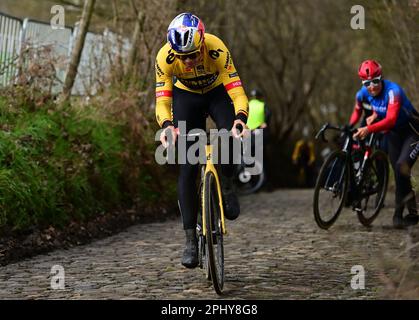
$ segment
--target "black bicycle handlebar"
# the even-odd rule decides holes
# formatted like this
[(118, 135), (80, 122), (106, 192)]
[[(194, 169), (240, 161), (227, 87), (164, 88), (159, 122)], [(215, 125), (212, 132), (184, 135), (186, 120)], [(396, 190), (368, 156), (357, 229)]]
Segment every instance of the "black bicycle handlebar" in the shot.
[(357, 128), (353, 128), (349, 125), (341, 126), (341, 127), (329, 124), (330, 123), (325, 123), (316, 135), (315, 138), (316, 140), (320, 138), (318, 137), (321, 137), (323, 142), (327, 143), (328, 141), (325, 137), (325, 132), (329, 129), (339, 131), (345, 134), (350, 135), (351, 135), (357, 132), (358, 129)]

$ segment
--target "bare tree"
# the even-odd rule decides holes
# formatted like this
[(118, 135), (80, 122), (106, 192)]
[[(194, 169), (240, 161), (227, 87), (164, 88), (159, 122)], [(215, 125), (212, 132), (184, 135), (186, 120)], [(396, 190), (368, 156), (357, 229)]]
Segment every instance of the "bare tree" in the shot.
[(63, 88), (61, 99), (62, 102), (65, 102), (69, 99), (74, 82), (77, 75), (77, 71), (84, 45), (86, 35), (90, 22), (93, 11), (95, 0), (85, 0), (83, 11), (74, 47), (73, 48), (70, 60), (70, 63), (67, 72)]
[(114, 14), (113, 17), (113, 24), (115, 29), (117, 30), (118, 28), (119, 18), (119, 14), (117, 2), (116, 0), (112, 0), (112, 5)]
[(383, 3), (385, 10), (385, 14), (382, 19), (390, 22), (391, 26), (388, 30), (393, 38), (399, 50), (398, 59), (397, 59), (400, 70), (402, 70), (401, 76), (405, 80), (410, 94), (416, 102), (419, 102), (419, 93), (417, 89), (419, 81), (419, 70), (418, 66), (419, 60), (419, 44), (418, 46), (419, 37), (418, 32), (411, 32), (418, 28), (419, 9), (417, 7), (417, 3), (413, 1), (405, 1), (397, 2), (394, 0), (384, 0)]
[(255, 6), (248, 6), (248, 15), (243, 15), (236, 22), (236, 28), (242, 31), (240, 41), (247, 44), (239, 50), (252, 59), (243, 73), (267, 93), (269, 93), (269, 99), (275, 103), (272, 107), (274, 111), (272, 125), (275, 132), (275, 140), (279, 142), (288, 138), (301, 116), (305, 114), (309, 106), (309, 100), (319, 84), (319, 76), (336, 51), (337, 43), (325, 43), (321, 20), (321, 13), (313, 13), (317, 3), (311, 3), (301, 6), (298, 2), (288, 1), (264, 1)]
[(142, 7), (139, 11), (135, 4), (134, 0), (130, 1), (133, 11), (137, 18), (135, 22), (135, 26), (134, 31), (132, 35), (131, 42), (131, 48), (128, 54), (128, 57), (126, 65), (125, 74), (129, 76), (133, 69), (131, 68), (134, 66), (140, 39), (141, 39), (141, 34), (144, 33), (144, 28), (145, 14)]

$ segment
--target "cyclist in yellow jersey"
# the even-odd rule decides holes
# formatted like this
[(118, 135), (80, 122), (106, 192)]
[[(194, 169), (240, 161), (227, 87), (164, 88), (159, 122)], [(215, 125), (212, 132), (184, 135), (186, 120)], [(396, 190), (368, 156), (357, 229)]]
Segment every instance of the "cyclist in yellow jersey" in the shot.
[(314, 146), (313, 142), (309, 140), (308, 128), (303, 128), (303, 137), (296, 142), (292, 155), (292, 159), (293, 163), (304, 176), (304, 186), (309, 188), (314, 187), (315, 181), (315, 159), (316, 161)]
[[(167, 42), (157, 54), (155, 67), (156, 77), (156, 119), (160, 126), (166, 129), (161, 134), (160, 139), (163, 145), (167, 146), (167, 137), (170, 133), (176, 142), (178, 122), (185, 121), (187, 133), (193, 129), (205, 129), (207, 115), (211, 116), (219, 129), (231, 130), (234, 137), (242, 136), (235, 129), (239, 124), (245, 129), (248, 112), (248, 100), (228, 49), (220, 39), (214, 35), (205, 32), (204, 24), (198, 17), (190, 13), (183, 13), (175, 17), (168, 27)], [(178, 184), (178, 201), (186, 236), (186, 247), (183, 254), (182, 263), (185, 267), (192, 268), (196, 267), (198, 263), (198, 252), (196, 234), (197, 215), (199, 202), (196, 182), (198, 174), (199, 165), (187, 163), (180, 165)], [(233, 220), (238, 217), (240, 210), (239, 202), (233, 189), (232, 178), (234, 171), (232, 151), (230, 146), (230, 164), (221, 166), (221, 177), (226, 218)], [(194, 143), (187, 141), (187, 149)]]

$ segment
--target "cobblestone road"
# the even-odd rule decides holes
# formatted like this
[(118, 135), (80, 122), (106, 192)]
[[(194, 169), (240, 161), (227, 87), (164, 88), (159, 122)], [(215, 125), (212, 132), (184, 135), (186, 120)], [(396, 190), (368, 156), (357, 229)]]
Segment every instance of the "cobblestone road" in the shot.
[[(398, 257), (412, 237), (417, 239), (418, 227), (409, 230), (395, 230), (391, 228), (391, 206), (386, 207), (370, 230), (361, 226), (356, 217), (351, 211), (344, 211), (334, 227), (327, 231), (317, 229), (312, 214), (312, 190), (280, 190), (272, 193), (263, 193), (242, 198), (242, 214), (238, 220), (227, 224), (229, 234), (225, 239), (225, 251), (226, 279), (224, 299), (373, 299), (390, 296), (384, 281), (401, 278), (398, 264), (405, 259), (405, 255)], [(152, 299), (218, 299), (201, 269), (187, 270), (180, 265), (180, 257), (184, 240), (179, 219), (162, 223), (136, 225), (119, 234), (87, 245), (54, 252), (0, 268), (0, 299)], [(65, 271), (65, 290), (51, 290), (51, 272), (52, 265), (62, 265)], [(362, 265), (365, 269), (365, 290), (355, 290), (351, 289), (351, 268), (355, 265)], [(391, 197), (385, 202), (393, 203)]]

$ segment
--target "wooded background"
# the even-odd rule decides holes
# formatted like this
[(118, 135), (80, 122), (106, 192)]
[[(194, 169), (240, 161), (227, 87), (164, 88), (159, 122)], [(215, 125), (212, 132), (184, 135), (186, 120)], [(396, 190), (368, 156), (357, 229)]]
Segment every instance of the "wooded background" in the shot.
[[(267, 104), (272, 112), (270, 145), (268, 155), (270, 167), (279, 161), (289, 165), (293, 142), (300, 137), (303, 128), (308, 127), (311, 138), (322, 124), (327, 121), (339, 124), (347, 123), (353, 108), (355, 95), (361, 85), (357, 75), (357, 67), (364, 59), (376, 59), (383, 65), (384, 77), (401, 84), (414, 105), (419, 105), (418, 79), (419, 35), (419, 0), (372, 0), (368, 1), (334, 0), (266, 0), (262, 1), (246, 0), (215, 0), (211, 1), (195, 0), (104, 0), (95, 2), (89, 30), (101, 32), (105, 27), (130, 39), (132, 47), (126, 59), (115, 65), (111, 79), (111, 86), (104, 87), (102, 93), (109, 102), (109, 88), (111, 88), (115, 108), (137, 108), (152, 119), (154, 110), (154, 62), (157, 52), (166, 40), (166, 31), (170, 22), (178, 13), (188, 11), (197, 15), (203, 20), (207, 32), (215, 34), (223, 40), (231, 52), (247, 93), (253, 88), (260, 88), (266, 95)], [(20, 1), (2, 0), (1, 9), (13, 14), (32, 15), (40, 19), (48, 20), (52, 17), (48, 9), (54, 4), (61, 3), (66, 8), (66, 24), (71, 24), (80, 19), (84, 4), (83, 0), (43, 1)], [(351, 29), (351, 20), (355, 17), (350, 8), (360, 4), (365, 10), (365, 29)], [(270, 170), (278, 186), (284, 185), (284, 171)]]

